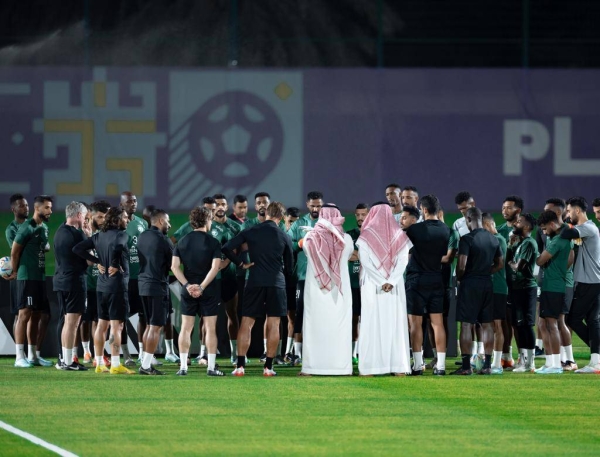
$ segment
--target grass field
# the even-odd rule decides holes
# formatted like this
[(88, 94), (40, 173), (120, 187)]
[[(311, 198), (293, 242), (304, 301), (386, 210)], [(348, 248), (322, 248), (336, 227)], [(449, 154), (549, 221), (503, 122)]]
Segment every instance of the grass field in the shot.
[[(204, 367), (192, 366), (186, 378), (175, 376), (177, 365), (167, 365), (165, 377), (117, 376), (87, 372), (64, 372), (51, 368), (14, 369), (12, 357), (0, 360), (0, 420), (79, 455), (372, 455), (376, 454), (507, 455), (598, 455), (600, 451), (600, 376), (568, 373), (548, 376), (506, 373), (500, 376), (434, 377), (428, 372), (424, 377), (296, 377), (300, 368), (278, 367), (278, 378), (263, 378), (261, 364), (255, 363), (248, 366), (246, 378), (207, 378)], [(53, 455), (48, 451), (0, 429), (0, 456)], [(580, 366), (586, 363), (589, 352), (580, 347), (576, 354)], [(230, 371), (224, 358), (221, 362)], [(452, 358), (447, 367), (454, 367)]]

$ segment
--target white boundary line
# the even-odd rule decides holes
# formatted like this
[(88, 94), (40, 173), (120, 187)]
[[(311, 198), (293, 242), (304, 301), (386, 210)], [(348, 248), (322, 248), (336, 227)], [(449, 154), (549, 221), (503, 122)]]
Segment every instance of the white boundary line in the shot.
[(45, 448), (61, 456), (66, 457), (77, 457), (77, 455), (45, 441), (31, 434), (18, 429), (0, 420), (0, 428), (5, 430), (11, 433), (21, 437), (35, 444)]

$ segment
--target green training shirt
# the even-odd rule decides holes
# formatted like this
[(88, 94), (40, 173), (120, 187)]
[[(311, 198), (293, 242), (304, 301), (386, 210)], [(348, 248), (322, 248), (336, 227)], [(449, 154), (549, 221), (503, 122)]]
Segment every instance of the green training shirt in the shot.
[[(506, 269), (502, 268), (497, 272), (492, 275), (493, 291), (494, 294), (508, 295), (508, 288), (506, 278)], [(507, 243), (504, 237), (501, 234), (497, 233), (493, 235), (495, 236), (499, 243), (503, 258), (504, 258), (506, 262), (507, 247)]]
[(308, 226), (313, 227), (316, 225), (318, 219), (312, 219), (309, 214), (306, 214), (293, 223), (288, 233), (291, 238), (294, 252), (297, 252), (297, 260), (294, 269), (293, 276), (299, 281), (304, 281), (306, 277), (307, 263), (307, 257), (303, 250), (298, 246), (298, 242), (308, 233), (300, 227)]
[(133, 219), (129, 221), (126, 231), (129, 236), (128, 244), (128, 248), (130, 256), (129, 265), (129, 279), (137, 279), (140, 271), (139, 257), (137, 248), (138, 236), (148, 228), (147, 222), (143, 219), (133, 214)]
[(521, 259), (526, 260), (526, 265), (521, 271), (515, 272), (510, 266), (508, 271), (511, 276), (511, 288), (516, 289), (521, 289), (537, 287), (537, 283), (533, 273), (535, 266), (535, 262), (538, 256), (538, 252), (537, 243), (531, 237), (527, 237), (511, 248), (513, 252), (513, 261), (518, 264)]
[(547, 264), (543, 266), (544, 270), (543, 278), (541, 288), (542, 291), (564, 293), (567, 286), (568, 270), (568, 261), (570, 252), (573, 248), (573, 241), (561, 238), (559, 233), (553, 237), (547, 239), (545, 250), (552, 254), (552, 257)]
[[(360, 266), (360, 260), (350, 261), (349, 260), (348, 265), (350, 277), (351, 288), (359, 288), (360, 286), (359, 280)], [(347, 232), (351, 237), (354, 243), (354, 250), (357, 250), (356, 242), (360, 234), (360, 229), (357, 227)]]
[(20, 245), (24, 246), (21, 256), (17, 276), (17, 280), (45, 280), (45, 251), (49, 236), (47, 225), (43, 222), (38, 226), (34, 219), (27, 219), (19, 228), (15, 237), (14, 241)]

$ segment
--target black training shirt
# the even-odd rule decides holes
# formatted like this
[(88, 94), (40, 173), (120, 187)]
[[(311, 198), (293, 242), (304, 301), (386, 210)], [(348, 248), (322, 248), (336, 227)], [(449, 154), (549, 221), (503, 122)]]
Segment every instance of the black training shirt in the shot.
[(285, 288), (287, 279), (291, 285), (291, 273), (293, 269), (292, 239), (285, 233), (270, 219), (242, 231), (223, 246), (223, 252), (235, 265), (240, 265), (243, 259), (235, 254), (234, 250), (240, 247), (243, 243), (247, 243), (249, 256), (254, 265), (248, 269), (249, 273), (246, 287), (268, 287)]
[[(111, 293), (119, 293), (128, 290), (129, 270), (129, 252), (127, 246), (129, 235), (123, 230), (115, 229), (111, 229), (104, 232), (98, 232), (91, 237), (79, 243), (73, 248), (73, 252), (85, 259), (93, 262), (98, 263), (106, 268), (106, 272), (98, 276), (96, 292)], [(119, 268), (119, 272), (112, 276), (108, 276), (108, 266)], [(95, 248), (98, 257), (97, 258), (87, 252)]]
[(138, 279), (139, 294), (142, 296), (165, 296), (168, 292), (168, 277), (171, 265), (173, 249), (171, 243), (157, 227), (151, 226), (149, 229), (139, 234), (137, 244), (137, 248), (139, 256), (140, 268)]
[(489, 279), (491, 282), (491, 271), (495, 258), (503, 257), (498, 240), (493, 235), (483, 228), (478, 228), (461, 237), (459, 244), (458, 255), (464, 255), (468, 256), (464, 275), (462, 280), (471, 279)]
[(58, 229), (54, 238), (55, 266), (55, 273), (53, 277), (53, 290), (58, 291), (75, 292), (86, 291), (86, 285), (87, 262), (73, 252), (73, 247), (87, 238), (82, 231), (63, 223)]
[(442, 265), (441, 261), (443, 256), (447, 255), (450, 233), (450, 229), (442, 222), (438, 220), (425, 220), (425, 221), (411, 225), (406, 232), (413, 245), (407, 268), (407, 279), (412, 276), (424, 274), (439, 274), (441, 279)]
[[(214, 259), (221, 259), (221, 245), (219, 241), (211, 235), (201, 231), (192, 231), (179, 240), (174, 249), (173, 256), (179, 257), (184, 267), (184, 273), (187, 280), (190, 284), (201, 284), (211, 270)], [(221, 295), (214, 278), (201, 295), (213, 297)]]

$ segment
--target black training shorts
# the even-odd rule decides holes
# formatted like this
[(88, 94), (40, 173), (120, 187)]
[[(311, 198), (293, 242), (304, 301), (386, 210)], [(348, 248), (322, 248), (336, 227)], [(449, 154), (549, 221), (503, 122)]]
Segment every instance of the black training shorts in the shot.
[(125, 291), (115, 293), (97, 292), (97, 296), (98, 318), (102, 320), (115, 320), (124, 322), (127, 317), (127, 292)]
[(439, 279), (423, 277), (407, 279), (406, 286), (407, 314), (411, 315), (422, 316), (426, 314), (442, 314), (444, 311), (444, 294), (445, 290), (440, 275)]
[(139, 293), (139, 288), (138, 279), (130, 279), (128, 283), (128, 293), (127, 291), (128, 309), (127, 307), (128, 316), (132, 316), (136, 314), (143, 316), (143, 306), (140, 294)]
[(93, 290), (87, 290), (87, 298), (86, 309), (82, 316), (82, 321), (87, 322), (98, 322), (97, 293), (95, 289)]
[(162, 327), (166, 324), (167, 314), (169, 306), (169, 302), (168, 298), (165, 294), (164, 296), (142, 296), (141, 298), (144, 310), (144, 315), (146, 318), (146, 323), (149, 325)]
[(19, 310), (28, 308), (34, 311), (37, 311), (49, 313), (50, 309), (46, 291), (45, 281), (41, 280), (16, 280), (17, 284), (16, 288), (18, 308)]
[(493, 320), (506, 320), (507, 304), (507, 295), (503, 294), (493, 293)]
[(296, 309), (294, 325), (294, 333), (302, 333), (303, 323), (304, 299), (304, 294), (305, 280), (299, 280), (296, 287)]
[(281, 317), (286, 316), (287, 304), (286, 292), (284, 288), (266, 287), (246, 287), (244, 294), (244, 305), (242, 309), (242, 316), (255, 318), (264, 317)]
[(220, 302), (220, 297), (216, 296), (201, 296), (197, 298), (191, 297), (187, 292), (183, 292), (181, 298), (181, 314), (188, 316), (204, 316), (208, 317), (213, 316), (217, 316), (218, 314)]
[(492, 322), (493, 318), (493, 289), (491, 280), (469, 279), (460, 282), (457, 301), (457, 321), (474, 324), (479, 323), (483, 324)]
[(563, 307), (561, 311), (561, 314), (567, 315), (569, 313), (574, 294), (574, 288), (572, 287), (566, 287), (565, 292), (565, 299)]
[(353, 316), (360, 316), (361, 314), (361, 292), (360, 288), (351, 288), (352, 298), (352, 310)]
[(558, 319), (561, 312), (565, 305), (565, 293), (542, 291), (540, 297), (540, 314), (539, 314), (541, 318), (549, 318)]
[(71, 292), (63, 291), (57, 291), (57, 297), (58, 303), (62, 313), (67, 314), (82, 314), (85, 312), (86, 302), (86, 292), (84, 291)]

